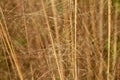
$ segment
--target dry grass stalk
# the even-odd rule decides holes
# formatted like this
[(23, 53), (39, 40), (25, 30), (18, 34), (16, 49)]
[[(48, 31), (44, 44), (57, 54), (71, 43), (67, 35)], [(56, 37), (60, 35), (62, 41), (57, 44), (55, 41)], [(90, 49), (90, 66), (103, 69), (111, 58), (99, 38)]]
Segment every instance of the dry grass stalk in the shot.
[(110, 0), (108, 0), (108, 56), (107, 69), (107, 80), (110, 80), (110, 56), (111, 48), (110, 50), (111, 46), (111, 26), (112, 28), (111, 23), (112, 23), (111, 20), (111, 14), (112, 16), (111, 11), (111, 7), (112, 1)]

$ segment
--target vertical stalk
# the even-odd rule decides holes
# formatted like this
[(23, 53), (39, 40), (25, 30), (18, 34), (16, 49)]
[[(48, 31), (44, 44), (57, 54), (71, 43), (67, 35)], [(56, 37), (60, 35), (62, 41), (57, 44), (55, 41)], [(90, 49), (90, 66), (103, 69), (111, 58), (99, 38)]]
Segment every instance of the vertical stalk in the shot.
[(70, 0), (70, 10), (71, 8), (70, 17), (70, 22), (71, 34), (71, 50), (72, 54), (71, 59), (72, 63), (71, 61), (72, 68), (71, 72), (74, 79), (74, 37), (73, 24), (73, 18), (72, 20), (73, 15), (72, 14), (73, 2), (74, 1)]
[(51, 0), (52, 8), (53, 15), (54, 23), (55, 31), (56, 35), (56, 39), (58, 43), (60, 42), (59, 39), (59, 30), (57, 20), (57, 15), (55, 5), (55, 0)]
[[(44, 14), (47, 26), (49, 35), (52, 45), (53, 53), (57, 67), (59, 76), (60, 78), (60, 80), (63, 80), (62, 74), (60, 70), (59, 59), (58, 61), (57, 53), (55, 49), (54, 41), (52, 35), (49, 22), (47, 12), (46, 14), (45, 6), (43, 0), (41, 0)], [(53, 76), (54, 76), (54, 75), (53, 74)], [(54, 79), (54, 78), (53, 77), (53, 79)]]
[[(27, 45), (27, 51), (30, 57), (30, 45), (29, 38), (28, 29), (26, 21), (25, 10), (25, 6), (24, 8), (25, 4), (24, 6), (24, 0), (22, 0), (22, 10), (23, 18), (23, 22), (25, 30), (25, 33)], [(29, 63), (30, 66), (31, 78), (33, 80), (34, 76), (33, 78), (33, 72), (31, 71), (32, 69), (32, 65), (33, 64)]]
[[(59, 27), (57, 21), (57, 15), (55, 3), (55, 0), (51, 0), (52, 8), (53, 15), (54, 25), (56, 36), (56, 40), (58, 45), (60, 45), (59, 32)], [(63, 70), (61, 60), (62, 60), (62, 56), (59, 55), (58, 65), (57, 65), (59, 69), (58, 69), (60, 77), (60, 80), (64, 80), (63, 74)], [(59, 48), (58, 49), (58, 54), (62, 53), (61, 52)], [(57, 54), (56, 57), (57, 59)]]
[(111, 49), (110, 50), (111, 44), (110, 46), (111, 42), (111, 5), (112, 1), (110, 0), (108, 0), (108, 55), (107, 68), (107, 80), (110, 80), (110, 51)]
[(99, 79), (103, 79), (102, 73), (103, 71), (103, 11), (104, 7), (103, 2), (105, 0), (100, 0), (100, 4), (99, 13), (100, 18), (99, 16), (100, 20), (99, 21), (99, 34), (100, 48), (100, 61), (99, 74)]
[(115, 6), (115, 17), (114, 30), (114, 35), (113, 48), (113, 58), (112, 69), (113, 73), (112, 76), (112, 80), (116, 79), (115, 78), (115, 67), (117, 55), (117, 23), (118, 19), (117, 21), (118, 14), (118, 10), (117, 6), (118, 8), (118, 3), (116, 1)]
[(4, 38), (2, 39), (5, 41), (5, 45), (8, 47), (9, 51), (9, 53), (11, 57), (12, 58), (18, 73), (18, 75), (20, 79), (21, 80), (23, 80), (23, 77), (21, 69), (19, 64), (18, 61), (15, 51), (10, 39), (9, 33), (7, 31), (7, 25), (4, 14), (3, 13), (1, 6), (0, 8), (0, 12), (2, 15), (3, 22), (5, 26), (4, 27), (1, 21), (0, 19), (0, 27)]
[(78, 80), (77, 67), (77, 0), (75, 0), (75, 23), (74, 21), (75, 25), (74, 24), (75, 28), (75, 48), (74, 46), (75, 50), (74, 48), (75, 52), (75, 80)]

